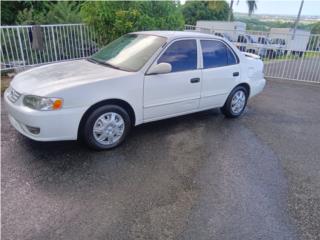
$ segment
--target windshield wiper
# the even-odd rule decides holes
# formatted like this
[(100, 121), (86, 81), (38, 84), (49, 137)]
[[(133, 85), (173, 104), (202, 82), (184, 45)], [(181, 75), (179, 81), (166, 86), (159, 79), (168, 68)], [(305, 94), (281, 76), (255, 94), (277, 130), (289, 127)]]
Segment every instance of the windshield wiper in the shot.
[(88, 61), (94, 63), (100, 63), (98, 61), (92, 58), (89, 57), (85, 59)]
[(87, 58), (88, 61), (99, 64), (110, 67), (116, 69), (120, 70), (124, 70), (125, 69), (121, 69), (121, 68), (106, 62), (100, 61), (96, 59), (92, 58)]

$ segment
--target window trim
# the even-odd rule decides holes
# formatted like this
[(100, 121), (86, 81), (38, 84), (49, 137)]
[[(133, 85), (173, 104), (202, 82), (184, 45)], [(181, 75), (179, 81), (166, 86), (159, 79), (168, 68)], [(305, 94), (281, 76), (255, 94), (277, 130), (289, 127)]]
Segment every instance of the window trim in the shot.
[[(240, 64), (240, 60), (238, 56), (235, 52), (233, 48), (227, 43), (224, 40), (218, 39), (203, 38), (199, 38), (200, 51), (201, 57), (202, 62), (201, 60), (202, 66), (201, 64), (201, 69), (205, 70), (206, 69), (211, 69), (224, 67), (236, 65)], [(234, 64), (230, 64), (218, 67), (216, 67), (204, 68), (203, 59), (203, 53), (201, 43), (201, 41), (218, 41), (225, 45), (225, 47), (231, 51), (236, 60), (236, 63)]]
[(196, 41), (197, 51), (197, 65), (196, 69), (187, 70), (175, 72), (165, 73), (162, 74), (172, 74), (182, 72), (193, 71), (201, 69), (202, 60), (201, 62), (202, 55), (200, 50), (201, 48), (199, 39), (195, 37), (180, 37), (182, 38), (177, 38), (170, 41), (165, 44), (162, 50), (158, 55), (152, 62), (148, 68), (146, 70), (144, 75), (146, 76), (153, 75), (155, 74), (149, 74), (147, 73), (151, 67), (155, 64), (156, 64), (159, 59), (170, 46), (174, 43), (178, 41), (185, 40), (192, 40)]

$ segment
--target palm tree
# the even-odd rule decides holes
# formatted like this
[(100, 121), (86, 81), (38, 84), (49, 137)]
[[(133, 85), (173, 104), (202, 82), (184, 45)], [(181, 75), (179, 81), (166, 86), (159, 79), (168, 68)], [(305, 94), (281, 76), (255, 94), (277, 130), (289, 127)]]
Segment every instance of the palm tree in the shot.
[(255, 0), (247, 0), (248, 9), (248, 13), (250, 17), (251, 16), (253, 12), (257, 9), (257, 5)]
[[(247, 1), (248, 9), (248, 13), (250, 17), (252, 14), (257, 8), (256, 0), (247, 0), (246, 3)], [(234, 1), (235, 0), (231, 0), (230, 3), (230, 7), (229, 12), (228, 21), (231, 21), (232, 12)], [(238, 5), (239, 1), (239, 0), (237, 2)]]
[(229, 12), (228, 17), (228, 21), (231, 21), (232, 12), (234, 1), (235, 0), (231, 0), (230, 3)]

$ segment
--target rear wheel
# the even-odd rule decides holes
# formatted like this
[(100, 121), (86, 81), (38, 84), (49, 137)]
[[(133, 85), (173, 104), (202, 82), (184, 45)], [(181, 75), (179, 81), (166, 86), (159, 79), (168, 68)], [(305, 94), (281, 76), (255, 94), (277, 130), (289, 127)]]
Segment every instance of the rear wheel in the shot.
[(221, 109), (222, 112), (226, 117), (233, 118), (239, 117), (243, 112), (247, 104), (248, 92), (246, 88), (242, 86), (238, 86), (231, 92), (225, 104)]
[(102, 106), (94, 110), (87, 118), (84, 124), (82, 131), (82, 138), (87, 145), (92, 148), (98, 150), (103, 150), (110, 149), (116, 147), (123, 142), (125, 138), (129, 132), (131, 128), (131, 123), (130, 118), (127, 112), (122, 108), (116, 105), (105, 105), (107, 106)]

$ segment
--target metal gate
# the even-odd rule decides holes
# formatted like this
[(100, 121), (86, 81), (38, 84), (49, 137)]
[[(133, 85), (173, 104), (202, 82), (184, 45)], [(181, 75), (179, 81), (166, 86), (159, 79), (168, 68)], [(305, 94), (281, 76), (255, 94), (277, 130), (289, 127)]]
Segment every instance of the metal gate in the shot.
[[(38, 33), (37, 35), (34, 30), (35, 26), (28, 25), (18, 26), (1, 26), (1, 70), (5, 70), (37, 65), (42, 64), (67, 60), (85, 58), (95, 52), (98, 48), (94, 40), (95, 36), (94, 31), (89, 27), (83, 24), (59, 24), (55, 25), (42, 25), (38, 26)], [(39, 46), (35, 46), (34, 41), (38, 41)]]

